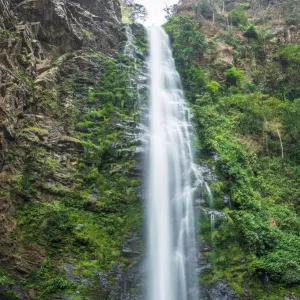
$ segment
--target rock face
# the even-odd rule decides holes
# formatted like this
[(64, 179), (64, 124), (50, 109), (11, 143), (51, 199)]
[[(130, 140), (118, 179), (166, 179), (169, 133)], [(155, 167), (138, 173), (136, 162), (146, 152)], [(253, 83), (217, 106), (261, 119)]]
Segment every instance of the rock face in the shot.
[(10, 7), (10, 1), (8, 0), (1, 0), (0, 3), (0, 12), (1, 10), (0, 17), (0, 22), (1, 26), (6, 25), (11, 25), (15, 24), (16, 20), (15, 16), (11, 10)]
[[(227, 285), (227, 284), (221, 281), (220, 281), (211, 286), (204, 286), (201, 291), (202, 297), (203, 300), (236, 300), (241, 298), (235, 294)], [(248, 298), (244, 298), (242, 299), (246, 299)]]
[(13, 12), (25, 23), (29, 23), (33, 30), (36, 34), (38, 39), (45, 42), (47, 50), (56, 55), (82, 48), (94, 48), (95, 50), (107, 53), (112, 53), (116, 48), (120, 40), (120, 24), (121, 12), (119, 0), (94, 0), (84, 1), (80, 0), (70, 1), (55, 1), (51, 0), (25, 1), (16, 0), (12, 2)]
[[(69, 59), (75, 58), (66, 54), (78, 50), (87, 49), (101, 52), (105, 54), (114, 54), (123, 36), (120, 23), (120, 2), (111, 0), (101, 1), (19, 1), (12, 1), (0, 0), (0, 18), (2, 28), (0, 38), (1, 42), (0, 47), (1, 54), (0, 59), (1, 92), (0, 97), (0, 125), (1, 129), (0, 138), (1, 151), (0, 170), (3, 168), (5, 151), (8, 140), (13, 140), (12, 133), (18, 120), (22, 118), (26, 110), (36, 105), (37, 101), (41, 98), (45, 88), (54, 88), (60, 79), (63, 65)], [(58, 59), (62, 54), (66, 55)]]
[[(123, 120), (124, 114), (111, 119), (111, 136), (117, 134), (121, 137), (119, 142), (109, 140), (102, 144), (101, 153), (107, 162), (96, 165), (93, 159), (86, 152), (91, 142), (84, 144), (80, 137), (85, 138), (86, 129), (78, 124), (83, 114), (88, 115), (90, 110), (100, 111), (105, 103), (93, 104), (98, 95), (93, 96), (91, 91), (100, 87), (101, 77), (107, 68), (115, 63), (112, 57), (116, 55), (125, 36), (121, 23), (121, 9), (119, 0), (40, 0), (34, 1), (0, 0), (0, 204), (0, 218), (1, 222), (0, 235), (0, 299), (34, 299), (38, 297), (53, 299), (69, 299), (70, 290), (77, 294), (74, 285), (80, 284), (89, 291), (91, 283), (78, 275), (78, 265), (76, 271), (71, 258), (60, 258), (55, 253), (58, 245), (67, 245), (66, 237), (61, 236), (62, 232), (73, 235), (74, 249), (83, 248), (92, 242), (80, 232), (91, 231), (82, 220), (77, 221), (69, 228), (71, 213), (64, 214), (61, 225), (57, 227), (58, 233), (50, 232), (56, 225), (54, 220), (60, 216), (60, 209), (55, 210), (55, 202), (62, 206), (68, 205), (66, 201), (75, 201), (76, 195), (82, 200), (79, 205), (83, 207), (83, 213), (91, 216), (100, 224), (103, 217), (109, 233), (111, 218), (116, 218), (117, 222), (126, 222), (130, 219), (114, 216), (115, 207), (102, 209), (106, 187), (100, 187), (104, 179), (96, 181), (96, 175), (91, 175), (95, 181), (93, 187), (87, 187), (87, 192), (80, 194), (80, 172), (85, 169), (111, 176), (111, 187), (121, 175), (129, 169), (127, 176), (135, 186), (135, 190), (128, 187), (127, 194), (123, 192), (125, 205), (130, 202), (133, 194), (140, 194), (136, 177), (140, 175), (140, 165), (136, 162), (129, 166), (117, 163), (128, 156), (133, 157), (138, 138), (134, 143), (129, 137), (136, 136), (136, 123), (132, 120)], [(93, 285), (100, 284), (96, 289), (110, 296), (124, 294), (123, 299), (137, 299), (131, 297), (129, 290), (137, 286), (137, 256), (141, 257), (139, 247), (131, 244), (137, 242), (129, 237), (119, 254), (107, 252), (112, 256), (129, 256), (122, 262), (117, 263), (110, 273), (94, 269)], [(52, 278), (56, 283), (51, 283), (41, 291), (36, 291), (34, 287), (29, 291), (25, 291), (20, 281), (28, 280), (38, 287)], [(108, 290), (99, 283), (99, 277), (111, 279), (115, 273), (121, 278), (117, 280), (118, 288), (114, 287)], [(47, 206), (53, 207), (54, 216), (47, 219)], [(31, 212), (35, 214), (35, 208), (39, 211), (35, 217), (37, 221), (29, 221)], [(93, 290), (88, 296), (98, 299), (99, 292)], [(121, 90), (117, 92), (116, 100), (123, 93), (129, 96), (129, 92)], [(114, 149), (108, 153), (102, 149), (108, 145)], [(71, 283), (63, 287), (59, 280), (66, 280)], [(46, 278), (44, 273), (45, 267), (51, 276)], [(122, 102), (118, 107), (127, 108), (127, 104)], [(126, 272), (124, 265), (134, 267)], [(104, 123), (108, 116), (97, 119)], [(50, 286), (56, 286), (57, 290), (51, 291)], [(38, 237), (44, 233), (44, 242)], [(103, 235), (92, 239), (104, 239)], [(36, 278), (44, 278), (39, 284)], [(125, 285), (129, 287), (124, 289), (119, 287)], [(48, 296), (56, 292), (58, 296)], [(48, 262), (51, 256), (51, 267)], [(86, 171), (88, 177), (91, 171)]]

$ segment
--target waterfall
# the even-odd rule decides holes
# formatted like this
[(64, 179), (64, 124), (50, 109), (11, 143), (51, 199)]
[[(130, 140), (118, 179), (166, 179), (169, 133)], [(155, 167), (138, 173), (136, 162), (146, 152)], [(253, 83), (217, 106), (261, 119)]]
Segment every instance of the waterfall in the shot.
[(211, 238), (212, 248), (214, 245), (214, 240), (213, 242), (214, 237), (213, 237), (215, 229), (215, 215), (213, 213), (210, 215), (211, 225)]
[(211, 209), (215, 208), (214, 207), (214, 200), (212, 192), (207, 182), (205, 180), (205, 188), (207, 192), (208, 196), (209, 204)]
[(150, 46), (149, 71), (150, 82), (149, 86), (150, 108), (150, 138), (148, 184), (147, 218), (148, 230), (148, 257), (147, 300), (198, 300), (198, 294), (196, 268), (196, 252), (193, 198), (199, 183), (193, 162), (191, 142), (191, 115), (185, 101), (179, 75), (176, 70), (169, 43), (169, 38), (162, 28), (153, 26), (148, 31)]
[(136, 55), (138, 51), (138, 48), (135, 43), (134, 38), (131, 27), (129, 25), (125, 25), (125, 33), (127, 41), (124, 47), (124, 54), (129, 58), (136, 62)]

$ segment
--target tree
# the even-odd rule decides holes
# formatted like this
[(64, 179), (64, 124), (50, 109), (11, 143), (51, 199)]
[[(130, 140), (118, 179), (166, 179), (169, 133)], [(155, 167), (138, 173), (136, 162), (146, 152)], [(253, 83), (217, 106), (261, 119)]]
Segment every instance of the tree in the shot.
[(199, 1), (195, 4), (195, 8), (196, 14), (198, 18), (211, 19), (213, 22), (214, 24), (215, 20), (216, 10), (215, 1), (213, 0), (197, 0)]
[(124, 10), (123, 12), (127, 17), (130, 23), (145, 22), (148, 16), (148, 13), (144, 5), (140, 4), (135, 2), (135, 0), (122, 0), (122, 6)]
[(170, 18), (174, 16), (177, 10), (177, 5), (173, 5), (167, 6), (166, 4), (166, 7), (162, 10), (164, 10), (166, 19), (169, 20), (170, 20)]

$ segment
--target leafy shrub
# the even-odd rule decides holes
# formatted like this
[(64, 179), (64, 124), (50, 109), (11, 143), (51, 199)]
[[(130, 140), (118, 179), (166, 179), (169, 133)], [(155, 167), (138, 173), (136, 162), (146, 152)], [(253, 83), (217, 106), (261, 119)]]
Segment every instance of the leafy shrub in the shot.
[(244, 36), (248, 38), (258, 39), (256, 38), (258, 38), (258, 34), (256, 30), (256, 26), (255, 28), (254, 24), (250, 24), (246, 29), (244, 32)]
[(300, 238), (293, 235), (284, 234), (283, 232), (278, 232), (277, 237), (278, 241), (276, 250), (267, 254), (267, 255), (253, 262), (253, 267), (257, 272), (261, 272), (263, 270), (271, 274), (273, 280), (287, 284), (299, 284), (300, 282), (299, 270), (300, 266), (299, 250), (300, 244)]
[(300, 65), (300, 45), (288, 45), (281, 48), (278, 53), (280, 58), (283, 63)]
[(211, 1), (207, 0), (201, 0), (196, 3), (194, 8), (196, 12), (198, 19), (202, 18), (200, 17), (207, 19), (213, 19), (213, 15), (215, 10), (216, 10), (215, 6), (213, 5)]
[(94, 92), (90, 98), (91, 99), (99, 99), (101, 103), (111, 103), (113, 102), (115, 97), (113, 93), (111, 92), (95, 92), (95, 94)]
[(32, 273), (27, 282), (27, 286), (36, 286), (37, 290), (41, 293), (42, 296), (50, 295), (56, 293), (68, 290), (72, 290), (76, 287), (76, 283), (68, 282), (64, 277), (63, 272), (59, 272), (58, 273), (50, 259), (46, 259), (39, 269), (38, 268)]
[(211, 81), (206, 84), (206, 88), (212, 93), (212, 95), (216, 96), (218, 95), (220, 86), (218, 82), (214, 81)]
[(4, 269), (0, 268), (0, 286), (5, 285), (9, 285), (14, 284), (14, 281), (10, 276)]
[(165, 26), (165, 29), (170, 36), (172, 41), (176, 41), (173, 45), (175, 60), (179, 69), (188, 67), (189, 68), (193, 62), (193, 60), (198, 59), (204, 52), (208, 45), (204, 35), (199, 30), (197, 22), (186, 16), (182, 16), (178, 17), (172, 17), (169, 21)]
[(248, 19), (247, 15), (243, 9), (239, 8), (240, 9), (235, 9), (230, 11), (229, 13), (229, 17), (233, 25), (237, 26), (241, 25), (246, 26), (247, 24)]
[(226, 81), (229, 86), (236, 86), (238, 85), (244, 80), (245, 76), (243, 71), (239, 70), (234, 67), (231, 68), (225, 71)]

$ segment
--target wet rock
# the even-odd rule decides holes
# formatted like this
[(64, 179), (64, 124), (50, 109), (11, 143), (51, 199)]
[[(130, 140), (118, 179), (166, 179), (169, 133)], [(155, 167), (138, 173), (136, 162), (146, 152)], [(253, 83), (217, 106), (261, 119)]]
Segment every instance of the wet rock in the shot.
[(99, 201), (100, 200), (98, 196), (98, 192), (99, 192), (97, 188), (94, 187), (92, 191), (91, 192), (91, 201)]
[(80, 277), (75, 275), (75, 265), (74, 265), (71, 263), (64, 263), (63, 267), (65, 272), (65, 275), (66, 279), (70, 282), (74, 282), (78, 284), (82, 283), (81, 282)]
[(199, 244), (200, 251), (201, 251), (199, 255), (200, 260), (202, 257), (202, 253), (205, 252), (210, 252), (211, 250), (211, 248), (205, 240), (201, 240)]
[[(140, 263), (136, 261), (134, 261), (125, 272), (120, 265), (115, 265), (109, 273), (105, 273), (101, 271), (95, 271), (96, 275), (99, 280), (99, 286), (103, 295), (106, 299), (113, 300), (117, 299), (128, 300), (141, 300), (144, 298), (141, 296), (137, 296), (142, 294), (142, 286), (139, 286), (140, 282), (143, 277), (142, 270)], [(114, 285), (110, 279), (113, 278)], [(137, 287), (140, 291), (136, 292)]]
[(239, 261), (242, 263), (245, 263), (247, 261), (246, 257), (241, 257), (243, 258)]
[(198, 212), (203, 215), (209, 216), (213, 215), (218, 218), (227, 218), (228, 216), (228, 214), (219, 212), (218, 211), (210, 210), (206, 210), (202, 208), (200, 208), (199, 207)]
[(40, 29), (37, 33), (37, 39), (46, 41), (51, 48), (51, 52), (58, 54), (73, 51), (82, 47), (98, 48), (101, 52), (111, 53), (117, 45), (122, 34), (120, 24), (121, 14), (120, 3), (116, 0), (102, 0), (90, 1), (75, 0), (64, 2), (60, 1), (48, 0), (44, 1), (40, 0), (32, 2), (16, 0), (12, 1), (15, 8), (14, 11), (18, 18), (21, 18), (28, 22), (40, 22)]
[(219, 160), (219, 155), (217, 153), (213, 153), (212, 156), (212, 157), (215, 163), (216, 162)]
[(210, 263), (203, 263), (202, 265), (202, 263), (197, 267), (196, 271), (198, 275), (201, 275), (204, 271), (209, 270), (212, 268), (212, 264)]
[(126, 242), (121, 246), (121, 250), (122, 254), (126, 257), (134, 257), (138, 256), (139, 258), (142, 254), (141, 243), (141, 237), (139, 236), (133, 236), (135, 237), (130, 237), (126, 238)]
[(228, 195), (224, 195), (224, 202), (225, 204), (229, 204), (230, 202), (230, 196)]
[(46, 257), (46, 249), (36, 243), (33, 243), (28, 245), (23, 245), (23, 247), (19, 249), (18, 254), (19, 255), (17, 259), (16, 266), (15, 268), (20, 272), (29, 274), (32, 271), (37, 267), (42, 264)]
[(293, 294), (295, 293), (291, 293), (291, 295), (287, 296), (284, 297), (284, 300), (299, 300), (299, 298), (298, 298)]
[(207, 182), (215, 182), (219, 179), (217, 177), (208, 166), (209, 165), (203, 164), (205, 165), (201, 165), (201, 169), (203, 176), (204, 180)]
[(201, 299), (206, 300), (234, 300), (239, 299), (239, 296), (235, 294), (233, 290), (228, 286), (226, 282), (220, 281), (212, 285), (205, 285), (201, 286)]

